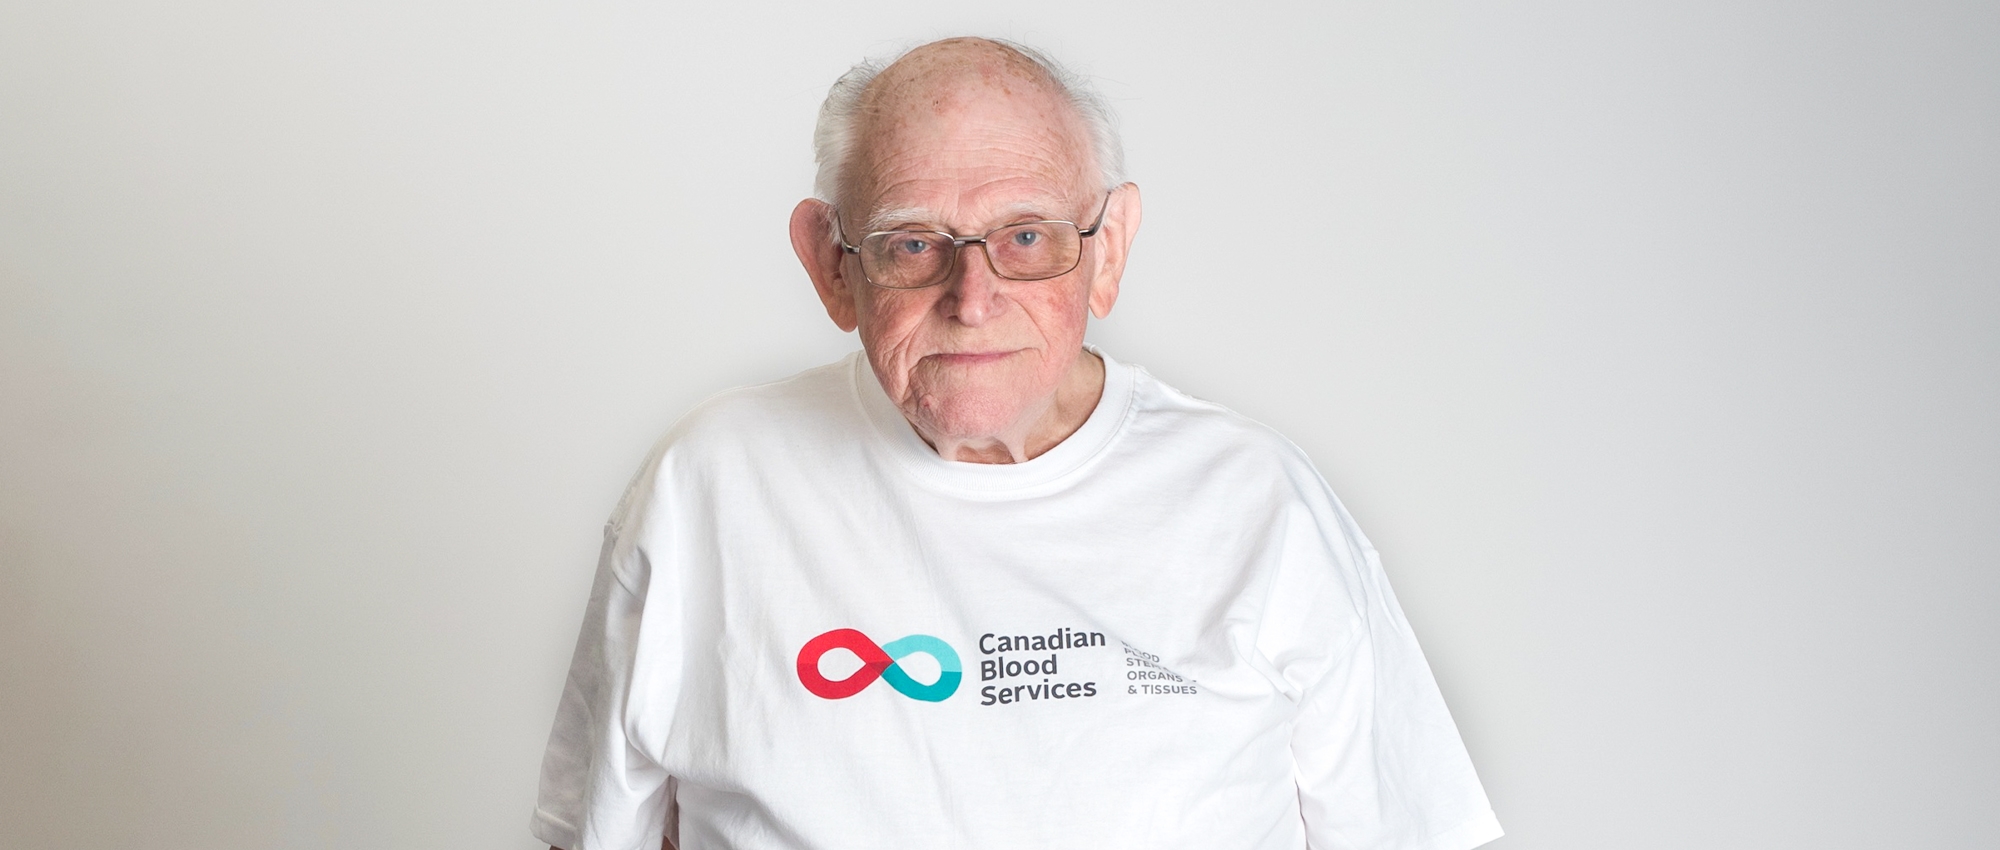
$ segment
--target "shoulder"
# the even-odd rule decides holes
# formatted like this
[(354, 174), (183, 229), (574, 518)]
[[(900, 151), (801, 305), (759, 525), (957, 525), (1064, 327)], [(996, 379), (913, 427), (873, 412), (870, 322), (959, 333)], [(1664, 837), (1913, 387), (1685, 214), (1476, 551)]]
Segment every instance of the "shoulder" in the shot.
[(1159, 381), (1135, 366), (1129, 444), (1121, 448), (1123, 473), (1149, 483), (1155, 492), (1180, 494), (1186, 506), (1199, 506), (1207, 522), (1268, 531), (1283, 542), (1289, 563), (1332, 564), (1333, 572), (1351, 574), (1365, 563), (1373, 547), (1304, 450), (1273, 428), (1215, 402), (1199, 399)]
[(1219, 471), (1219, 467), (1246, 467), (1319, 490), (1326, 488), (1305, 451), (1271, 427), (1217, 403), (1192, 396), (1155, 378), (1145, 368), (1134, 365), (1132, 416), (1128, 431), (1148, 453), (1179, 458)]
[(1344, 537), (1364, 550), (1369, 545), (1333, 490), (1306, 452), (1276, 429), (1215, 402), (1197, 398), (1158, 380), (1142, 368), (1134, 366), (1132, 416), (1127, 428), (1126, 464), (1159, 469), (1179, 482), (1195, 482), (1206, 493), (1228, 493), (1248, 513), (1276, 516), (1295, 512), (1308, 517), (1329, 537)]
[(681, 417), (661, 438), (657, 448), (662, 451), (702, 451), (773, 439), (794, 440), (815, 429), (836, 428), (859, 421), (853, 389), (855, 358), (851, 356), (774, 382), (725, 390), (703, 400)]
[(854, 357), (850, 357), (773, 382), (724, 390), (703, 400), (681, 417), (657, 440), (615, 508), (609, 528), (614, 531), (658, 506), (660, 491), (700, 492), (724, 482), (741, 482), (744, 470), (787, 466), (787, 458), (851, 437), (864, 424), (853, 394)]

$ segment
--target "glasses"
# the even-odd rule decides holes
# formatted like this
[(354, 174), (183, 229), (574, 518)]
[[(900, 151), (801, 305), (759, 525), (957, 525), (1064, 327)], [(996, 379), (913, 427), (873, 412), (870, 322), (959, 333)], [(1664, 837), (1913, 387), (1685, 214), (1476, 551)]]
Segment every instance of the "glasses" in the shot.
[(865, 279), (877, 286), (893, 289), (921, 289), (944, 282), (953, 272), (958, 249), (968, 245), (980, 245), (994, 274), (1003, 279), (1022, 281), (1050, 279), (1070, 272), (1080, 263), (1082, 241), (1100, 231), (1110, 199), (1108, 193), (1094, 225), (1083, 229), (1073, 222), (1058, 220), (1031, 221), (1004, 226), (977, 237), (958, 237), (946, 232), (925, 230), (894, 230), (867, 233), (856, 247), (841, 237), (840, 244), (845, 253), (859, 256)]

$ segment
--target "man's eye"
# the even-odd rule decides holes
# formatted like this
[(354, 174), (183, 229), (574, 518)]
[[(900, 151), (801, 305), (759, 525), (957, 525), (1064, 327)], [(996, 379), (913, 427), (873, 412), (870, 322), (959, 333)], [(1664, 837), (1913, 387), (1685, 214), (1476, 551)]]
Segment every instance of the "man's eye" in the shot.
[(897, 250), (902, 253), (914, 255), (922, 253), (930, 249), (930, 245), (923, 239), (901, 239), (897, 244)]
[(1023, 247), (1030, 247), (1038, 243), (1041, 238), (1041, 234), (1031, 230), (1020, 230), (1015, 233), (1012, 241), (1017, 245)]

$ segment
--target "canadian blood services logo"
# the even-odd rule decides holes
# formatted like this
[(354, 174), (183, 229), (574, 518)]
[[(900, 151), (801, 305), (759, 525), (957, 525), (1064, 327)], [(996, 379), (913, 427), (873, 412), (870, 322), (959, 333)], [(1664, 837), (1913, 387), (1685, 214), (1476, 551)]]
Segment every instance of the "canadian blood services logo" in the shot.
[[(814, 695), (830, 700), (843, 699), (857, 694), (879, 678), (906, 697), (927, 702), (941, 702), (956, 692), (962, 678), (962, 664), (956, 651), (943, 640), (929, 635), (913, 634), (879, 645), (858, 630), (843, 628), (829, 631), (814, 637), (801, 648), (797, 658), (797, 675), (803, 686)], [(845, 679), (831, 680), (821, 675), (818, 665), (823, 655), (835, 649), (848, 649), (861, 659), (862, 667)], [(938, 663), (941, 671), (936, 683), (923, 684), (912, 677), (896, 662), (916, 653), (927, 654)]]

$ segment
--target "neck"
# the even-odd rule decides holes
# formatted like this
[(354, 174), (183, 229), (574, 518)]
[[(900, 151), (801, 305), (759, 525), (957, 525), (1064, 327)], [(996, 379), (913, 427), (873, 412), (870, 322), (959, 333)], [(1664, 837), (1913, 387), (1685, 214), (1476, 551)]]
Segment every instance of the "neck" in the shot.
[(1081, 427), (1098, 404), (1104, 386), (1105, 367), (1101, 358), (1086, 350), (1075, 361), (1054, 394), (1041, 405), (1025, 412), (1005, 433), (974, 436), (932, 434), (915, 422), (911, 423), (920, 436), (944, 458), (963, 462), (997, 464), (1022, 462), (1043, 454), (1066, 439)]

